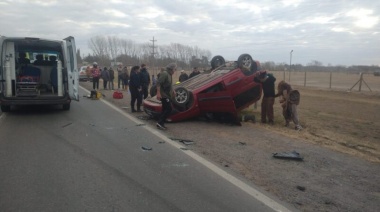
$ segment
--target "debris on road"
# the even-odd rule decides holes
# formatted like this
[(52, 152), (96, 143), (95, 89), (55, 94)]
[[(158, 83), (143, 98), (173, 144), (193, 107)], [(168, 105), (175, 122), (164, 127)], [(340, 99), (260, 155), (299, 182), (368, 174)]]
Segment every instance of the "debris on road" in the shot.
[(62, 128), (64, 128), (72, 124), (73, 123), (69, 123), (67, 124), (62, 126)]
[(303, 160), (303, 156), (302, 158), (299, 153), (295, 151), (290, 152), (276, 153), (273, 153), (273, 157), (276, 158), (280, 159), (284, 159), (297, 160), (301, 161)]
[(142, 120), (148, 120), (153, 119), (149, 116), (140, 116), (136, 117)]
[(170, 138), (171, 140), (178, 141), (186, 145), (193, 145), (195, 142), (191, 140), (176, 138)]
[(188, 149), (183, 147), (179, 148), (184, 151), (190, 150)]
[(239, 142), (240, 145), (246, 145), (246, 142)]
[(305, 191), (307, 189), (303, 186), (299, 186), (298, 184), (297, 189), (301, 191)]
[(157, 143), (162, 144), (166, 143), (164, 142), (166, 141), (160, 141)]
[(142, 123), (140, 124), (135, 125), (137, 126), (145, 126), (147, 124)]
[(142, 148), (141, 146), (142, 150), (147, 151), (151, 151), (153, 149), (150, 147), (142, 146)]

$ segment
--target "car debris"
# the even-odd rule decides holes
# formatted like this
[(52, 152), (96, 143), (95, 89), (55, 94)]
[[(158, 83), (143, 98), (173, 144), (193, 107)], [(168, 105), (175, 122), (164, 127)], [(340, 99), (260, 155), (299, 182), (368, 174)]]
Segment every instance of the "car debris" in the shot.
[(170, 138), (171, 140), (178, 141), (186, 145), (193, 145), (195, 142), (191, 140), (176, 138)]
[(151, 151), (153, 149), (150, 147), (142, 146), (142, 148), (141, 146), (142, 150), (147, 151)]
[(299, 186), (298, 184), (297, 189), (301, 191), (305, 191), (307, 189), (303, 186)]
[(64, 128), (72, 124), (73, 123), (69, 123), (67, 124), (62, 126), (62, 128)]
[(139, 124), (135, 125), (137, 126), (145, 126), (147, 124), (141, 123)]
[(246, 145), (246, 142), (239, 142), (240, 145)]
[(142, 120), (149, 120), (153, 118), (149, 116), (138, 116), (137, 118), (141, 119)]
[(295, 151), (291, 151), (293, 152), (287, 152), (277, 153), (273, 153), (273, 157), (275, 158), (282, 159), (287, 159), (294, 160), (303, 161), (303, 157), (301, 157), (299, 153)]

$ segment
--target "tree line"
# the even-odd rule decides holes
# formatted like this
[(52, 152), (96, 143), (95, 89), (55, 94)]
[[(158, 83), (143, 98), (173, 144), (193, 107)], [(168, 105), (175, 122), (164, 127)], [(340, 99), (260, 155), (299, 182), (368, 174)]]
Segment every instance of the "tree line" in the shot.
[[(199, 46), (190, 46), (177, 43), (172, 43), (168, 45), (161, 45), (153, 46), (150, 42), (142, 43), (138, 43), (132, 40), (115, 36), (94, 36), (88, 40), (88, 46), (92, 53), (82, 58), (79, 49), (77, 51), (78, 64), (90, 64), (96, 60), (101, 66), (116, 66), (116, 62), (129, 66), (145, 63), (152, 67), (163, 67), (172, 62), (176, 62), (180, 68), (189, 70), (193, 67), (200, 67), (200, 69), (209, 69), (212, 55), (211, 51), (197, 47)], [(380, 70), (380, 66), (350, 66), (348, 67), (339, 65), (335, 66), (324, 66), (321, 61), (313, 60), (306, 65), (298, 64), (294, 64), (290, 65), (285, 63), (276, 63), (272, 61), (262, 62), (261, 64), (264, 69), (271, 71), (285, 71), (283, 70), (300, 71), (335, 72), (364, 73), (378, 73)]]
[(80, 54), (80, 50), (78, 48), (77, 53), (78, 63), (92, 63), (93, 60), (104, 66), (114, 66), (118, 63), (129, 66), (145, 63), (152, 67), (163, 67), (172, 62), (176, 62), (179, 67), (186, 68), (197, 66), (197, 67), (206, 68), (212, 56), (211, 51), (199, 48), (198, 46), (190, 46), (177, 43), (172, 43), (168, 45), (163, 45), (153, 46), (149, 42), (143, 43), (138, 43), (132, 40), (113, 36), (96, 36), (88, 39), (88, 46), (92, 53), (82, 58)]

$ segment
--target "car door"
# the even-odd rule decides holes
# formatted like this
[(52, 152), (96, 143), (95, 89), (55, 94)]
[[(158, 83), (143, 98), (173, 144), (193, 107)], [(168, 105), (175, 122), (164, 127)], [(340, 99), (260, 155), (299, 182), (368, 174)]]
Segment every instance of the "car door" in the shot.
[(66, 42), (66, 50), (65, 48), (66, 54), (66, 64), (68, 76), (68, 86), (69, 94), (72, 100), (76, 100), (79, 101), (78, 85), (79, 85), (77, 62), (76, 57), (76, 50), (75, 41), (74, 37), (71, 36), (64, 39)]
[(200, 108), (201, 112), (224, 112), (235, 113), (236, 111), (234, 102), (229, 91), (225, 89), (225, 85), (223, 83), (219, 83), (215, 85), (208, 88), (204, 91), (200, 93), (197, 95), (199, 108)]

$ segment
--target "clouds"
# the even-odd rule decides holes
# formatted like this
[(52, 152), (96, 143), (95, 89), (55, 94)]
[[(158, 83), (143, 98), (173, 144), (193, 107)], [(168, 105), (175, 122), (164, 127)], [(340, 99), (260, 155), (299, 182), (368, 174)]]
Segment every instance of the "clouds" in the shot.
[(196, 45), (201, 48), (210, 50), (215, 55), (222, 55), (228, 60), (236, 60), (241, 53), (250, 53), (254, 58), (262, 61), (289, 62), (289, 52), (293, 49), (293, 63), (305, 64), (313, 60), (318, 60), (324, 64), (343, 65), (380, 65), (380, 2), (369, 0), (358, 1), (354, 0), (349, 1), (339, 0), (335, 1), (323, 0), (318, 1), (304, 0), (258, 0), (253, 2), (249, 0), (219, 0), (218, 2), (201, 0), (182, 1), (178, 0), (141, 0), (137, 1), (129, 0), (113, 0), (109, 1), (93, 0), (60, 1), (52, 0), (22, 0), (18, 1), (6, 0), (0, 0), (1, 11), (0, 16), (1, 35), (10, 36), (31, 36), (58, 39), (71, 35), (76, 38), (77, 46), (83, 52), (88, 53), (87, 41), (92, 37), (98, 35), (107, 35), (116, 36), (133, 40), (139, 43), (146, 43), (154, 37), (157, 41), (156, 45), (175, 43), (179, 43), (187, 45)]

